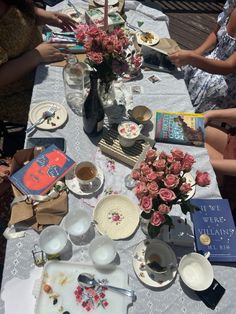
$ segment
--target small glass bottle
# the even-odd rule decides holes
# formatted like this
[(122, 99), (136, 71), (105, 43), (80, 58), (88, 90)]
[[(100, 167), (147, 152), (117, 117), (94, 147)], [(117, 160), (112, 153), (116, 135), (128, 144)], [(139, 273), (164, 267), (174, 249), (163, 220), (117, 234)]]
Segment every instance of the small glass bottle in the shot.
[(79, 115), (82, 115), (82, 109), (84, 101), (85, 96), (84, 93), (84, 72), (83, 68), (79, 62), (78, 61), (75, 55), (69, 55), (67, 59), (67, 62), (63, 70), (63, 76), (66, 100), (72, 111)]
[(88, 95), (84, 103), (83, 110), (83, 120), (84, 130), (86, 134), (94, 136), (98, 135), (102, 130), (103, 128), (104, 114), (104, 110), (100, 99), (98, 94), (97, 83), (97, 73), (95, 72), (91, 72), (90, 75), (90, 90)]

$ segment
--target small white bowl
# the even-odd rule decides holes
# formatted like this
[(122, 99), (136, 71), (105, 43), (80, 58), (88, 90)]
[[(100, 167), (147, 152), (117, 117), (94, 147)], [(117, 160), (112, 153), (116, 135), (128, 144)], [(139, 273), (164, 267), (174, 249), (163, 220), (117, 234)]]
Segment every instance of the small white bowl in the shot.
[(89, 229), (91, 224), (91, 219), (88, 213), (82, 210), (73, 210), (75, 211), (71, 211), (65, 216), (64, 221), (64, 227), (68, 234), (74, 236), (81, 236), (86, 233)]
[(208, 256), (204, 256), (198, 253), (190, 253), (184, 256), (183, 256), (179, 264), (178, 270), (181, 277), (184, 283), (190, 288), (196, 291), (201, 291), (205, 290), (210, 287), (213, 281), (214, 275), (212, 266), (208, 260)]
[(65, 247), (67, 243), (67, 235), (63, 228), (59, 226), (55, 225), (51, 226), (49, 226), (44, 229), (41, 233), (39, 239), (39, 243), (40, 247), (46, 254), (51, 255), (59, 254)]
[(104, 266), (109, 264), (115, 259), (116, 255), (115, 243), (107, 236), (105, 234), (104, 236), (100, 236), (92, 240), (89, 247), (89, 254), (94, 264), (100, 266)]

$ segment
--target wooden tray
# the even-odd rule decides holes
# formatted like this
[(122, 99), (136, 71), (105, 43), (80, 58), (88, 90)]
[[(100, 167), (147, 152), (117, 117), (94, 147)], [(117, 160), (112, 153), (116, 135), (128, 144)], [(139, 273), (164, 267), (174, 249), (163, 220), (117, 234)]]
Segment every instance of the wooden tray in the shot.
[(145, 152), (151, 147), (155, 144), (155, 141), (142, 135), (141, 135), (139, 140), (131, 147), (129, 147), (125, 148), (120, 145), (118, 137), (119, 136), (117, 130), (113, 129), (112, 129), (105, 131), (102, 139), (99, 143), (101, 151), (105, 154), (131, 167), (135, 167), (133, 166), (138, 162), (140, 158), (143, 154)]

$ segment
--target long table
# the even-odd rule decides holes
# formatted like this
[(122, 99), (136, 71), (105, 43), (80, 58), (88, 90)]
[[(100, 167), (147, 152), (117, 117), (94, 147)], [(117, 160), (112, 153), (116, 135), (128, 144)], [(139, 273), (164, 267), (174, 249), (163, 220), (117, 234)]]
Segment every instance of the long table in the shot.
[[(77, 162), (84, 160), (92, 160), (104, 171), (105, 181), (102, 193), (91, 198), (81, 198), (69, 193), (69, 211), (77, 208), (84, 209), (91, 213), (98, 200), (107, 194), (116, 193), (127, 195), (137, 204), (137, 200), (133, 192), (125, 188), (124, 177), (132, 171), (127, 167), (103, 155), (97, 145), (100, 138), (96, 138), (91, 141), (84, 132), (81, 117), (74, 114), (66, 104), (62, 76), (62, 68), (48, 65), (41, 65), (37, 69), (31, 107), (42, 101), (49, 100), (58, 102), (64, 105), (68, 113), (68, 121), (64, 126), (53, 132), (37, 130), (33, 136), (42, 137), (64, 137), (66, 141), (67, 153)], [(115, 241), (120, 259), (120, 267), (128, 272), (130, 288), (134, 289), (137, 294), (137, 301), (128, 309), (128, 313), (150, 313), (212, 313), (193, 293), (182, 284), (178, 275), (171, 285), (166, 288), (156, 290), (145, 286), (138, 280), (132, 266), (133, 252), (137, 244), (146, 237), (139, 228), (132, 237), (126, 240)], [(31, 292), (34, 279), (40, 273), (41, 269), (36, 267), (33, 262), (31, 250), (38, 241), (39, 235), (32, 230), (26, 230), (26, 237), (7, 241), (7, 246), (5, 264), (2, 283), (2, 298), (6, 302), (0, 301), (0, 313), (12, 314), (14, 308), (17, 314), (32, 314), (34, 301)], [(125, 83), (125, 87), (130, 89), (132, 85), (139, 85), (143, 88), (141, 94), (133, 96), (133, 105), (147, 105), (151, 110), (161, 109), (172, 111), (193, 111), (190, 99), (183, 78), (166, 73), (157, 72), (161, 82), (153, 83), (147, 79), (152, 75), (157, 73), (153, 71), (144, 71), (142, 80)], [(226, 289), (226, 293), (215, 310), (219, 313), (235, 313), (236, 277), (236, 269), (232, 266), (214, 266), (214, 276)], [(205, 148), (183, 147), (179, 148), (192, 152), (196, 159), (193, 169), (194, 174), (197, 169), (210, 172), (212, 180), (211, 185), (206, 188), (197, 188), (194, 197), (199, 198), (221, 198), (214, 172), (212, 168)], [(126, 14), (129, 22), (134, 24), (138, 20), (144, 21), (145, 29), (153, 29), (162, 37), (169, 37), (167, 23), (163, 21), (156, 21), (142, 13), (130, 9)], [(73, 245), (70, 261), (82, 263), (92, 263), (87, 253), (92, 234), (78, 245)], [(170, 151), (175, 145), (157, 143), (157, 150)], [(174, 207), (171, 213), (185, 218), (178, 207)], [(177, 257), (182, 255), (185, 248), (174, 247)], [(153, 129), (146, 134), (153, 138)], [(67, 6), (63, 2), (57, 7)]]

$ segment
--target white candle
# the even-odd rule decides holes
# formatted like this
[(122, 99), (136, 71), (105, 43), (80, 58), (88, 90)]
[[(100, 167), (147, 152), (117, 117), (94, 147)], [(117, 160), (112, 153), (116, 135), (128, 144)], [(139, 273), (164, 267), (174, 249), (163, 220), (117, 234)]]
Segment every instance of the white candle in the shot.
[(108, 29), (108, 0), (105, 0), (104, 11), (104, 30), (107, 31)]

